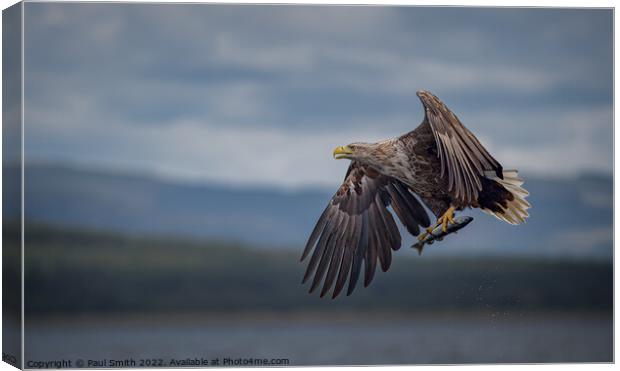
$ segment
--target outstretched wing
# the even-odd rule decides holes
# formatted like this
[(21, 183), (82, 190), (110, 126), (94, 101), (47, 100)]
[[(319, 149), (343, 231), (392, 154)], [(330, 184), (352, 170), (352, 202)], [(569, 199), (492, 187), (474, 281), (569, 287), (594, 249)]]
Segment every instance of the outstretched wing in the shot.
[(368, 286), (373, 279), (378, 259), (383, 271), (387, 271), (391, 263), (391, 250), (398, 250), (401, 245), (401, 238), (396, 222), (387, 207), (391, 205), (398, 217), (412, 235), (419, 235), (419, 226), (428, 227), (430, 223), (429, 217), (423, 207), (403, 183), (393, 178), (382, 175), (371, 168), (352, 160), (344, 181), (323, 212), (310, 236), (302, 256), (302, 261), (313, 251), (303, 279), (303, 284), (314, 274), (310, 292), (314, 291), (325, 277), (321, 294), (322, 298), (334, 285), (333, 298), (340, 294), (348, 278), (349, 283), (347, 295), (351, 294), (356, 285), (363, 262), (365, 267), (364, 286)]
[(494, 171), (499, 178), (503, 180), (502, 167), (488, 152), (477, 139), (459, 120), (456, 115), (447, 108), (444, 103), (431, 93), (426, 91), (419, 91), (417, 94), (425, 108), (425, 122), (429, 123), (435, 138), (442, 167), (441, 172), (442, 177), (447, 176), (450, 191), (459, 200), (469, 203), (476, 200), (479, 192), (482, 188), (480, 177), (484, 175), (484, 171)]

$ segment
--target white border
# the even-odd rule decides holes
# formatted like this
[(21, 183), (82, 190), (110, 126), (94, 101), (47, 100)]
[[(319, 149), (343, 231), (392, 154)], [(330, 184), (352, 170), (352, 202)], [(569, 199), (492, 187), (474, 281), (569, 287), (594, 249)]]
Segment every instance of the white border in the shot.
[(25, 176), (25, 165), (24, 167), (25, 153), (24, 145), (25, 141), (25, 106), (25, 63), (25, 17), (24, 13), (25, 9), (25, 5), (22, 1), (21, 6), (21, 99), (21, 120), (20, 127), (21, 149), (21, 226), (20, 224), (21, 232), (21, 367), (23, 368), (25, 364), (25, 307), (24, 303), (25, 295), (25, 261), (24, 257), (25, 247), (25, 218), (24, 214), (25, 210), (25, 204), (24, 200), (25, 194), (24, 180)]
[[(615, 8), (615, 2), (606, 0), (593, 0), (589, 1), (569, 0), (560, 1), (554, 0), (542, 0), (538, 1), (528, 0), (517, 1), (511, 0), (496, 1), (488, 0), (450, 0), (446, 1), (428, 0), (406, 1), (390, 0), (337, 0), (333, 1), (327, 0), (301, 1), (297, 0), (281, 1), (246, 0), (206, 1), (205, 2), (177, 0), (159, 1), (142, 1), (128, 0), (122, 2), (143, 3), (220, 3), (243, 4), (304, 4), (327, 5), (395, 5), (442, 6), (510, 7), (550, 7), (573, 8)], [(452, 366), (464, 370), (476, 370), (482, 367), (501, 370), (505, 369), (518, 370), (528, 369), (563, 370), (584, 370), (609, 368), (614, 365), (600, 364), (556, 364), (554, 365), (484, 365)], [(22, 3), (22, 44), (21, 48), (22, 58), (22, 102), (21, 123), (22, 197), (22, 279), (22, 296), (23, 298), (24, 262), (23, 248), (24, 198), (23, 188), (24, 176), (24, 101), (25, 92), (24, 87), (24, 26), (25, 7)], [(615, 68), (618, 55), (615, 46), (618, 39), (618, 31), (615, 25), (615, 15), (614, 18), (614, 145), (620, 137), (615, 128), (616, 117), (615, 98), (618, 89), (615, 79)], [(377, 366), (378, 370), (399, 369), (420, 369), (443, 368), (451, 366)], [(614, 221), (615, 223), (615, 210), (620, 206), (620, 202), (615, 196), (620, 190), (620, 186), (616, 183), (614, 177)], [(357, 369), (361, 367), (313, 367), (313, 369), (328, 370), (343, 370)], [(16, 3), (16, 0), (0, 0), (0, 7), (4, 9)], [(14, 368), (0, 361), (0, 371), (14, 370)], [(85, 0), (79, 1), (64, 0), (55, 2), (105, 2)], [(614, 356), (618, 353), (619, 349), (618, 342), (614, 341)], [(614, 146), (614, 169), (618, 162), (617, 153)], [(22, 335), (24, 329), (24, 307), (22, 302)], [(22, 336), (22, 363), (24, 359), (24, 337)], [(614, 298), (615, 300), (616, 277), (614, 268)], [(614, 335), (618, 329), (618, 323), (614, 321)], [(614, 305), (614, 320), (619, 308)], [(617, 228), (614, 222), (614, 237), (616, 236)], [(2, 176), (0, 171), (0, 193), (2, 189), (1, 183)], [(614, 254), (614, 267), (616, 263), (617, 254)], [(296, 368), (290, 367), (281, 369), (291, 370)], [(28, 2), (41, 2), (37, 0), (28, 0)], [(1, 140), (0, 142), (0, 162), (1, 160)], [(162, 370), (175, 370), (173, 369), (158, 369)], [(2, 52), (0, 49), (0, 62)], [(121, 2), (119, 1), (106, 1), (110, 2)], [(0, 84), (2, 80), (0, 76)]]
[[(309, 1), (291, 0), (287, 1), (277, 0), (227, 0), (219, 1), (157, 0), (151, 1), (129, 0), (112, 0), (108, 1), (98, 0), (25, 0), (24, 2), (73, 3), (157, 3), (165, 4), (170, 3), (203, 4), (261, 4), (282, 5), (288, 4), (311, 5), (365, 5), (388, 6), (392, 5), (409, 6), (433, 6), (437, 7), (462, 6), (491, 8), (512, 7), (546, 7), (569, 8), (615, 8), (615, 1), (605, 0), (593, 0), (589, 1), (571, 0), (557, 1), (559, 0), (523, 0), (519, 1), (511, 0), (499, 0), (495, 1), (489, 0), (408, 0), (319, 0)], [(14, 0), (0, 0), (3, 9), (18, 2)]]

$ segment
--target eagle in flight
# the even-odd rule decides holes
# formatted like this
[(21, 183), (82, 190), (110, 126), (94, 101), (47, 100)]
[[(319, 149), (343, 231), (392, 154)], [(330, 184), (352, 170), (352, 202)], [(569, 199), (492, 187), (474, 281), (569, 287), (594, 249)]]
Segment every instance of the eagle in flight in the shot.
[[(302, 261), (312, 253), (302, 283), (313, 277), (310, 292), (315, 291), (323, 281), (321, 298), (333, 288), (332, 298), (338, 296), (348, 280), (347, 296), (353, 292), (364, 264), (364, 287), (368, 286), (374, 277), (377, 261), (384, 272), (389, 269), (391, 262), (391, 250), (398, 250), (401, 245), (401, 235), (389, 206), (410, 234), (418, 236), (420, 249), (427, 235), (440, 226), (445, 233), (454, 220), (454, 212), (469, 207), (478, 208), (510, 224), (522, 224), (527, 217), (530, 204), (524, 199), (529, 193), (520, 186), (524, 183), (518, 176), (516, 170), (503, 170), (502, 166), (448, 108), (442, 101), (428, 91), (418, 91), (417, 95), (423, 104), (425, 113), (424, 120), (416, 129), (401, 136), (374, 143), (353, 143), (335, 148), (333, 154), (335, 159), (351, 159), (344, 181), (323, 212), (309, 238), (302, 255)], [(433, 226), (422, 203), (437, 217)]]

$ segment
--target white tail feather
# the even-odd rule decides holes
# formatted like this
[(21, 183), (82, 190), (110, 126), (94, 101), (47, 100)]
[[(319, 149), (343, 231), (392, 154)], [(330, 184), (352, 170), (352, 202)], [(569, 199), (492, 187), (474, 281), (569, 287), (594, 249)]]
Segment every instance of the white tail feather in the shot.
[(484, 176), (499, 183), (514, 196), (513, 200), (508, 202), (506, 207), (504, 207), (498, 203), (497, 204), (502, 210), (502, 212), (496, 212), (482, 208), (482, 210), (488, 214), (492, 215), (501, 220), (514, 225), (524, 223), (529, 214), (527, 211), (531, 206), (525, 199), (530, 193), (520, 186), (524, 183), (518, 176), (517, 170), (504, 170), (503, 175), (504, 179), (500, 179), (494, 172), (486, 172)]

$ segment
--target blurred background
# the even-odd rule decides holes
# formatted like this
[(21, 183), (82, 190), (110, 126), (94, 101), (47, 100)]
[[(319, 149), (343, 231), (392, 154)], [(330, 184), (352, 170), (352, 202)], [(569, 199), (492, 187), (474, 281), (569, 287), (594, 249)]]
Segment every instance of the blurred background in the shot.
[[(385, 7), (26, 3), (25, 18), (25, 260), (26, 360), (144, 357), (233, 357), (288, 358), (291, 365), (352, 364), (612, 361), (613, 192), (612, 10)], [(413, 239), (406, 237), (389, 273), (379, 273), (370, 287), (332, 301), (308, 294), (300, 282), (305, 266), (298, 261), (307, 236), (347, 170), (348, 162), (332, 160), (332, 148), (355, 141), (374, 141), (402, 134), (421, 123), (423, 110), (414, 92), (425, 88), (440, 96), (506, 168), (518, 168), (530, 193), (531, 217), (524, 226), (513, 227), (476, 211), (468, 211), (476, 220), (459, 234), (426, 248), (422, 256), (408, 247)], [(5, 163), (6, 176), (19, 176), (19, 168)], [(19, 210), (4, 210), (9, 217)]]

